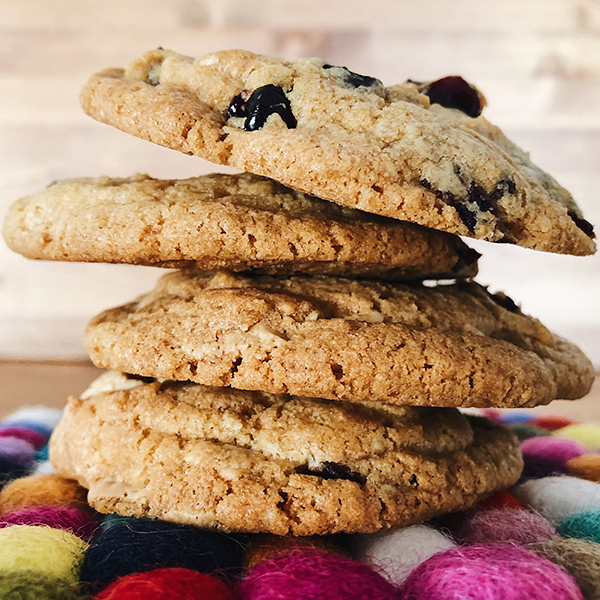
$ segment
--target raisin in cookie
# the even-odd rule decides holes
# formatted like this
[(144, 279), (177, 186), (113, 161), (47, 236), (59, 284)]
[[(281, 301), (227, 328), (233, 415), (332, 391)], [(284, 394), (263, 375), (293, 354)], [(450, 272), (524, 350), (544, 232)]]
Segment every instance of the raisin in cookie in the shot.
[(82, 103), (87, 114), (147, 140), (216, 162), (272, 178), (290, 187), (343, 205), (453, 233), (492, 241), (514, 243), (539, 250), (584, 255), (594, 252), (593, 232), (568, 193), (530, 161), (513, 143), (508, 149), (500, 135), (488, 135), (490, 126), (473, 110), (457, 119), (454, 101), (443, 107), (445, 91), (432, 84), (385, 88), (380, 81), (313, 58), (292, 62), (237, 50), (217, 52), (195, 60), (166, 50), (157, 50), (146, 54), (125, 69), (110, 69), (92, 77), (82, 91)]
[(376, 400), (405, 405), (499, 407), (534, 406), (559, 398), (578, 398), (588, 392), (594, 379), (594, 367), (578, 348), (548, 331), (540, 322), (523, 314), (506, 296), (490, 294), (476, 283), (436, 286), (391, 284), (322, 276), (279, 278), (267, 276), (244, 276), (221, 272), (213, 275), (191, 270), (171, 273), (161, 277), (155, 290), (133, 302), (101, 313), (87, 326), (84, 343), (95, 365), (144, 376), (191, 381), (211, 385), (333, 399)]
[(203, 269), (252, 270), (273, 273), (311, 272), (399, 279), (470, 277), (476, 274), (478, 253), (470, 249), (456, 236), (342, 207), (286, 188), (275, 182), (255, 175), (245, 173), (236, 175), (214, 174), (182, 180), (158, 180), (140, 174), (126, 179), (79, 179), (59, 182), (34, 195), (17, 201), (10, 209), (4, 225), (4, 236), (10, 248), (30, 258), (56, 260), (126, 263), (167, 267), (195, 267)]
[[(455, 410), (389, 406), (384, 404), (340, 402), (207, 387), (191, 383), (169, 382), (138, 383), (136, 388), (126, 381), (127, 390), (93, 394), (84, 399), (71, 398), (51, 441), (50, 457), (60, 474), (76, 479), (89, 490), (89, 503), (98, 511), (148, 517), (226, 530), (301, 535), (366, 532), (418, 522), (442, 513), (466, 508), (495, 490), (510, 487), (518, 478), (523, 465), (517, 441), (511, 432), (483, 419), (467, 417)], [(105, 378), (126, 378), (119, 374), (106, 374)], [(119, 386), (109, 381), (109, 390)]]

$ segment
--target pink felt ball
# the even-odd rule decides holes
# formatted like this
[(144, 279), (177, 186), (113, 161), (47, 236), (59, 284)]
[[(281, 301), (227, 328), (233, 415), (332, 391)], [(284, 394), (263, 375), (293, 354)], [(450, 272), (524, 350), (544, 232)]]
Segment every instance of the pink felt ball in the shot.
[(556, 473), (568, 473), (567, 461), (585, 454), (589, 451), (578, 442), (567, 438), (551, 437), (533, 437), (523, 441), (520, 446), (524, 461), (524, 469), (523, 473), (524, 477), (542, 477)]
[(455, 534), (456, 538), (466, 544), (507, 543), (516, 543), (522, 545), (539, 542), (544, 542), (557, 536), (554, 526), (541, 515), (522, 509), (505, 508), (483, 511), (479, 511), (469, 514), (462, 522)]
[(261, 563), (249, 572), (239, 585), (238, 590), (240, 600), (394, 600), (398, 598), (398, 589), (376, 572), (366, 565), (345, 557), (313, 550), (304, 549), (279, 555)]
[(34, 526), (43, 525), (58, 529), (66, 530), (86, 541), (90, 541), (100, 526), (98, 518), (89, 512), (85, 512), (75, 507), (47, 505), (27, 508), (15, 511), (0, 518), (0, 528), (12, 525), (30, 525)]
[(550, 460), (564, 463), (569, 460), (587, 453), (589, 451), (578, 442), (567, 438), (553, 437), (532, 437), (522, 442), (520, 447), (523, 454), (527, 456), (535, 456)]
[(582, 594), (572, 577), (555, 564), (538, 556), (532, 552), (516, 546), (515, 545), (478, 545), (454, 548), (435, 555), (417, 567), (406, 580), (400, 591), (401, 600), (583, 600)]

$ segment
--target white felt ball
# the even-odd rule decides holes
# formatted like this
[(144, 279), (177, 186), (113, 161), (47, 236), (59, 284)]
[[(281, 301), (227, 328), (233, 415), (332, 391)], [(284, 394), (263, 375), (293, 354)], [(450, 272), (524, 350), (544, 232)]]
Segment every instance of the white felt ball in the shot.
[(48, 460), (44, 460), (46, 461), (41, 461), (36, 464), (34, 469), (31, 473), (31, 475), (46, 474), (53, 474), (57, 472), (53, 464)]
[(62, 414), (62, 410), (41, 406), (32, 406), (23, 408), (11, 414), (2, 421), (4, 425), (14, 422), (20, 422), (20, 421), (40, 424), (45, 426), (51, 430), (53, 430), (61, 419)]
[(354, 554), (356, 559), (377, 567), (379, 572), (396, 585), (400, 585), (418, 565), (437, 553), (457, 546), (454, 542), (439, 531), (425, 525), (416, 525), (407, 528), (385, 531), (372, 534), (362, 534), (355, 536)]
[(600, 483), (590, 481), (578, 478), (566, 476), (554, 476), (530, 480), (516, 486), (511, 489), (515, 496), (548, 519), (557, 523), (569, 516), (591, 510), (600, 509)]

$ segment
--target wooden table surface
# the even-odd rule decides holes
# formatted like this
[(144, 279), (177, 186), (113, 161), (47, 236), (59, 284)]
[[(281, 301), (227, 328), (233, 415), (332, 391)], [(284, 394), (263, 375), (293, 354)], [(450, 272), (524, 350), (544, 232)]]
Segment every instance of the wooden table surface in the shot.
[[(44, 362), (22, 361), (0, 361), (0, 419), (22, 406), (39, 405), (62, 408), (70, 395), (79, 395), (102, 371), (88, 362)], [(576, 401), (555, 401), (549, 405), (533, 409), (535, 413), (567, 416), (582, 422), (600, 422), (600, 374), (596, 380), (591, 392), (586, 398)]]

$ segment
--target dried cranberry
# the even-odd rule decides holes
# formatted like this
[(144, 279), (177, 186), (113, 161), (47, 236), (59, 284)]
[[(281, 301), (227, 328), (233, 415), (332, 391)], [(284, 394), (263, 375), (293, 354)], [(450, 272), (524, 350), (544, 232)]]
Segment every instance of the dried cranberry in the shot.
[(458, 109), (471, 117), (476, 117), (481, 114), (483, 107), (482, 98), (476, 89), (467, 82), (461, 76), (448, 76), (426, 84), (419, 90), (429, 97), (432, 104), (439, 104), (447, 108), (453, 108)]
[(382, 82), (375, 78), (369, 76), (361, 75), (351, 71), (343, 66), (337, 66), (328, 64), (324, 64), (322, 69), (330, 69), (335, 68), (343, 70), (343, 79), (344, 83), (354, 88), (365, 87), (383, 86)]

